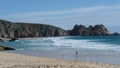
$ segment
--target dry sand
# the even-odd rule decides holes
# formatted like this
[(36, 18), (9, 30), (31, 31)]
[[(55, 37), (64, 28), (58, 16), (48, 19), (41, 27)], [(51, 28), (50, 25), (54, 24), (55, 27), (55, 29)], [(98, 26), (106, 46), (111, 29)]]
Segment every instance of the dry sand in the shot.
[(0, 68), (120, 68), (120, 65), (110, 64), (99, 63), (93, 62), (79, 62), (64, 60), (55, 59), (47, 58), (37, 57), (33, 56), (29, 56), (17, 54), (10, 53), (0, 52)]

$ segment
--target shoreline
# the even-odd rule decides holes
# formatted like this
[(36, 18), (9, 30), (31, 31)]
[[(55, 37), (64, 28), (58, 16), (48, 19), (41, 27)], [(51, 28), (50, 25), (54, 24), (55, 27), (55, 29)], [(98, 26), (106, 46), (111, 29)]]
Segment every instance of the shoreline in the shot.
[(109, 64), (94, 62), (87, 62), (81, 61), (77, 62), (69, 60), (64, 60), (51, 58), (47, 58), (32, 56), (17, 54), (12, 53), (0, 52), (0, 68), (19, 68), (17, 67), (22, 68), (30, 68), (28, 67), (33, 68), (33, 67), (36, 68), (97, 68), (95, 67), (100, 68), (120, 68), (120, 65), (118, 64)]
[[(91, 62), (103, 63), (108, 64), (120, 64), (120, 60), (119, 62), (120, 58), (119, 59), (120, 56), (118, 55), (109, 55), (95, 54), (80, 53), (78, 55), (78, 61)], [(18, 54), (32, 56), (41, 57), (50, 58), (57, 59), (66, 60), (75, 61), (76, 57), (75, 59), (75, 53), (72, 53), (71, 55), (67, 53), (63, 53), (57, 52), (54, 53), (50, 51), (51, 52), (40, 51), (36, 52), (38, 51), (29, 51), (31, 50), (26, 51), (22, 50), (24, 51), (16, 51), (12, 52), (14, 51), (8, 52), (10, 51), (4, 51), (8, 53), (13, 53)]]

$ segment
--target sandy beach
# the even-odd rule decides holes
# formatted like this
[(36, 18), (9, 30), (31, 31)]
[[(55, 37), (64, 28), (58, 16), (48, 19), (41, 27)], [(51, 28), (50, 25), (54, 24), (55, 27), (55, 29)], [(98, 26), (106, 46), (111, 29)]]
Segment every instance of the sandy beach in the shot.
[(120, 65), (110, 64), (99, 63), (93, 62), (81, 62), (83, 61), (79, 62), (72, 61), (66, 60), (55, 59), (47, 58), (40, 57), (30, 56), (17, 54), (2, 52), (0, 52), (0, 68), (120, 68)]

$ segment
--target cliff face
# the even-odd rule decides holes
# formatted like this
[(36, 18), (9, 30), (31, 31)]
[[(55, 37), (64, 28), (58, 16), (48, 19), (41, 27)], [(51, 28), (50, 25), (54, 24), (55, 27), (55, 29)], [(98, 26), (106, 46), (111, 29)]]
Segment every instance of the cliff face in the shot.
[(85, 25), (75, 25), (73, 29), (70, 31), (70, 35), (75, 36), (104, 36), (109, 34), (109, 32), (105, 27), (105, 26), (101, 24), (102, 25), (98, 25), (92, 26), (91, 25), (88, 27), (83, 26)]
[(0, 37), (7, 37), (11, 35), (13, 35), (13, 33), (11, 33), (15, 30), (13, 30), (14, 28), (14, 26), (11, 22), (3, 20), (0, 20)]
[(41, 24), (34, 24), (20, 23), (12, 23), (7, 21), (1, 20), (0, 21), (0, 37), (4, 37), (2, 38), (9, 37), (7, 38), (14, 37), (18, 37), (22, 38), (31, 37), (45, 37), (60, 36), (64, 36), (69, 35), (66, 33), (68, 32), (58, 27), (53, 26), (49, 25)]
[(63, 36), (67, 35), (67, 31), (64, 30), (60, 28), (54, 26), (41, 24), (30, 24), (20, 23), (16, 23), (15, 25), (14, 36), (17, 37), (46, 37), (59, 36)]
[(108, 35), (109, 33), (109, 31), (103, 26), (105, 25), (96, 25), (93, 27), (94, 26), (89, 26), (88, 28), (82, 25), (75, 25), (73, 29), (68, 31), (66, 30), (64, 30), (61, 28), (49, 25), (42, 24), (38, 24), (22, 23), (13, 23), (8, 21), (2, 20), (0, 20), (0, 37), (7, 38), (16, 37), (20, 38), (33, 37), (46, 37), (61, 36), (93, 36)]

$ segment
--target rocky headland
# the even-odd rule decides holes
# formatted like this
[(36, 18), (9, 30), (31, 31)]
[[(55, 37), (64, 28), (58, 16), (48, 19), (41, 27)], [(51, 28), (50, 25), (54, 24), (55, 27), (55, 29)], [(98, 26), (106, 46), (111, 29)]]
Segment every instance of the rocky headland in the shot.
[(75, 25), (73, 29), (69, 31), (69, 35), (74, 36), (104, 36), (109, 35), (109, 32), (105, 26), (101, 24), (102, 25), (97, 25), (93, 26), (91, 25), (88, 27), (87, 27), (83, 25)]
[(21, 38), (36, 37), (49, 37), (64, 36), (104, 36), (109, 35), (109, 32), (105, 26), (101, 24), (99, 25), (91, 26), (91, 25), (88, 27), (87, 27), (83, 25), (75, 25), (72, 30), (65, 30), (61, 28), (55, 26), (44, 24), (36, 24), (28, 23), (12, 22), (4, 20), (0, 20), (0, 37), (3, 38)]

